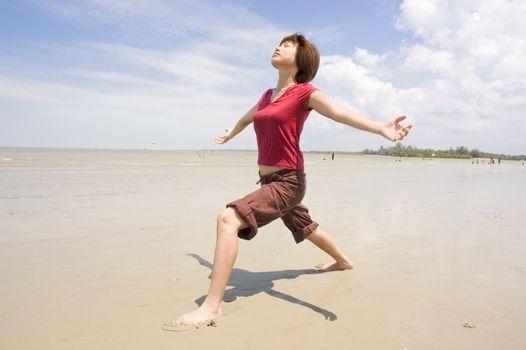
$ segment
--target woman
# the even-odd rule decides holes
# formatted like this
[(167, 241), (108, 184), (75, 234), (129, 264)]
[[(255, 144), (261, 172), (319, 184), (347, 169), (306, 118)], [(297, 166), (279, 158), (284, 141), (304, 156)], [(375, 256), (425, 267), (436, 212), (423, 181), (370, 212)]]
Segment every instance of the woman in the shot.
[(278, 218), (282, 219), (297, 243), (307, 239), (331, 256), (335, 260), (318, 266), (319, 270), (328, 271), (352, 269), (353, 264), (335, 244), (328, 234), (319, 228), (319, 224), (312, 220), (306, 207), (301, 204), (306, 189), (303, 156), (299, 148), (299, 141), (304, 122), (312, 109), (333, 120), (362, 130), (378, 134), (392, 141), (400, 141), (406, 136), (412, 126), (403, 127), (398, 123), (407, 117), (401, 116), (384, 123), (375, 122), (355, 112), (343, 109), (333, 104), (308, 82), (314, 78), (319, 64), (319, 54), (315, 46), (299, 33), (284, 38), (272, 55), (271, 63), (280, 72), (276, 88), (267, 90), (258, 102), (240, 119), (232, 130), (225, 135), (216, 138), (216, 143), (223, 144), (229, 141), (246, 128), (249, 124), (254, 123), (258, 146), (258, 160), (261, 188), (243, 198), (227, 204), (227, 208), (219, 214), (217, 222), (217, 237), (210, 289), (204, 302), (197, 310), (181, 316), (174, 321), (165, 323), (164, 329), (170, 330), (206, 323), (223, 314), (221, 306), (225, 289), (231, 273), (238, 251), (238, 238), (250, 240), (257, 234), (258, 228)]

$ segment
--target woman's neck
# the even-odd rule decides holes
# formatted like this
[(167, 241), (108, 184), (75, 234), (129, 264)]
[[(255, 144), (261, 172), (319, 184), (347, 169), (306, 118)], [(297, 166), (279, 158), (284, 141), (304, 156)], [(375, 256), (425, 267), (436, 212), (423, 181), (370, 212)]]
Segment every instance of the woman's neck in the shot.
[(285, 89), (295, 84), (296, 83), (294, 79), (295, 77), (295, 72), (285, 72), (280, 70), (279, 75), (278, 84), (277, 82), (276, 90), (279, 91), (283, 89)]

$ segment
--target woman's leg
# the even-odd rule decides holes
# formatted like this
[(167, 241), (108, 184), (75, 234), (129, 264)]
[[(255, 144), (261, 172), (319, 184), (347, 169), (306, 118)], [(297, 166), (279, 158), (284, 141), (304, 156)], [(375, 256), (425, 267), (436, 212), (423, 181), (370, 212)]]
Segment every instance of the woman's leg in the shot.
[[(317, 223), (313, 221), (309, 214), (308, 208), (301, 203), (288, 211), (282, 218), (283, 222), (292, 233), (296, 242), (299, 243), (306, 239), (310, 240), (314, 244), (332, 257), (335, 261), (317, 265), (316, 267), (320, 270), (324, 271), (345, 270), (353, 268), (353, 264), (337, 246), (329, 235), (324, 231), (320, 229)], [(314, 230), (309, 234), (310, 230)]]
[(246, 223), (242, 220), (234, 209), (227, 208), (219, 214), (217, 222), (217, 236), (212, 273), (211, 282), (208, 294), (204, 302), (197, 310), (183, 315), (175, 320), (175, 324), (196, 325), (211, 320), (222, 315), (222, 310), (221, 306), (225, 289), (227, 285), (238, 251), (238, 239), (237, 234), (240, 229), (247, 227)]
[(331, 262), (323, 263), (316, 266), (319, 270), (326, 271), (345, 270), (353, 268), (353, 264), (337, 246), (330, 236), (326, 232), (322, 230), (318, 227), (316, 230), (306, 237), (306, 238), (333, 258), (335, 261)]

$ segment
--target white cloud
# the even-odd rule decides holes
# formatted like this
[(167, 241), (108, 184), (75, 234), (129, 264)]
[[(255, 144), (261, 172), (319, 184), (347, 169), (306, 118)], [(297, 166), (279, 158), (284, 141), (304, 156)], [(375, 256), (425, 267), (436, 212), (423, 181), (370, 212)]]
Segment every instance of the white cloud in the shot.
[(374, 54), (370, 53), (367, 49), (356, 47), (354, 53), (352, 57), (355, 61), (365, 66), (370, 67), (375, 66), (380, 63), (385, 61), (392, 53), (390, 52), (381, 55), (379, 54)]
[(374, 75), (374, 71), (357, 64), (350, 58), (339, 56), (331, 56), (322, 58), (319, 76), (317, 82), (324, 92), (336, 102), (353, 109), (366, 114), (375, 119), (383, 120), (405, 113), (416, 112), (425, 100), (425, 94), (418, 88), (398, 88), (388, 81), (383, 81)]
[(464, 145), (498, 152), (525, 153), (526, 141), (521, 135), (526, 134), (525, 123), (522, 114), (526, 109), (526, 23), (522, 20), (526, 15), (526, 3), (507, 1), (438, 1), (408, 0), (401, 3), (399, 16), (396, 23), (398, 29), (410, 31), (416, 36), (415, 43), (402, 42), (398, 50), (382, 53), (372, 53), (363, 48), (356, 48), (352, 57), (334, 56), (323, 58), (319, 75), (316, 81), (330, 97), (377, 119), (386, 119), (398, 114), (408, 114), (416, 127), (407, 142), (422, 146), (438, 147)]
[(470, 132), (484, 136), (492, 136), (492, 139), (499, 139), (500, 146), (485, 142), (485, 148), (522, 152), (526, 149), (526, 144), (522, 141), (520, 150), (513, 135), (525, 134), (526, 130), (517, 111), (526, 109), (526, 25), (522, 19), (526, 14), (526, 3), (514, 1), (410, 1), (401, 4), (401, 12), (398, 23), (401, 27), (412, 31), (422, 39), (420, 44), (411, 47), (405, 61), (406, 65), (405, 73), (414, 73), (419, 71), (424, 81), (431, 79), (438, 83), (424, 88), (427, 94), (441, 103), (434, 106), (430, 113), (437, 116), (442, 116), (441, 122), (456, 126), (467, 133), (460, 135), (470, 141)]
[[(244, 67), (220, 60), (206, 51), (197, 50), (193, 47), (165, 52), (157, 50), (148, 50), (116, 45), (100, 44), (98, 45), (92, 45), (95, 50), (99, 50), (112, 57), (115, 61), (127, 64), (132, 64), (142, 69), (150, 69), (170, 76), (179, 80), (183, 83), (190, 84), (193, 86), (216, 86), (241, 85), (246, 88), (261, 75), (261, 69)], [(244, 77), (244, 80), (240, 80), (239, 77)]]
[(262, 48), (273, 47), (276, 37), (285, 32), (260, 16), (238, 5), (227, 2), (212, 3), (204, 0), (152, 0), (148, 1), (136, 0), (76, 0), (65, 2), (58, 0), (27, 0), (43, 12), (78, 25), (86, 27), (93, 31), (103, 28), (106, 35), (110, 27), (112, 32), (118, 33), (119, 39), (131, 39), (136, 40), (142, 38), (147, 43), (161, 41), (168, 41), (164, 44), (170, 47), (177, 46), (190, 42), (192, 46), (198, 46), (203, 43), (213, 45), (218, 43), (217, 48), (224, 52), (223, 48), (228, 45), (233, 45), (230, 49), (236, 51), (242, 48), (245, 54), (249, 54), (243, 58), (250, 59), (249, 55), (260, 53)]

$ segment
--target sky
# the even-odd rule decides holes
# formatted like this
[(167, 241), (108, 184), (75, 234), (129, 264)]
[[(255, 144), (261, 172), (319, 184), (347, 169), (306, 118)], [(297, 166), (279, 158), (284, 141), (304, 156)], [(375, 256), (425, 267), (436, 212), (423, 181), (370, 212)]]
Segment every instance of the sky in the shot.
[[(265, 90), (277, 86), (277, 72), (270, 64), (271, 54), (283, 36), (296, 32), (304, 33), (320, 50), (321, 62), (317, 76), (311, 83), (336, 104), (359, 112), (374, 120), (385, 121), (399, 115), (406, 115), (415, 128), (402, 143), (422, 148), (446, 149), (461, 146), (493, 153), (526, 154), (526, 6), (526, 1), (496, 0), (379, 0), (335, 1), (293, 0), (285, 1), (129, 0), (20, 0), (0, 2), (0, 146), (141, 149), (155, 147), (159, 149), (257, 149), (252, 125), (226, 145), (215, 145), (214, 138), (232, 126), (257, 101)], [(301, 141), (302, 150), (357, 151), (393, 145), (389, 140), (335, 122), (313, 111), (306, 122)]]

